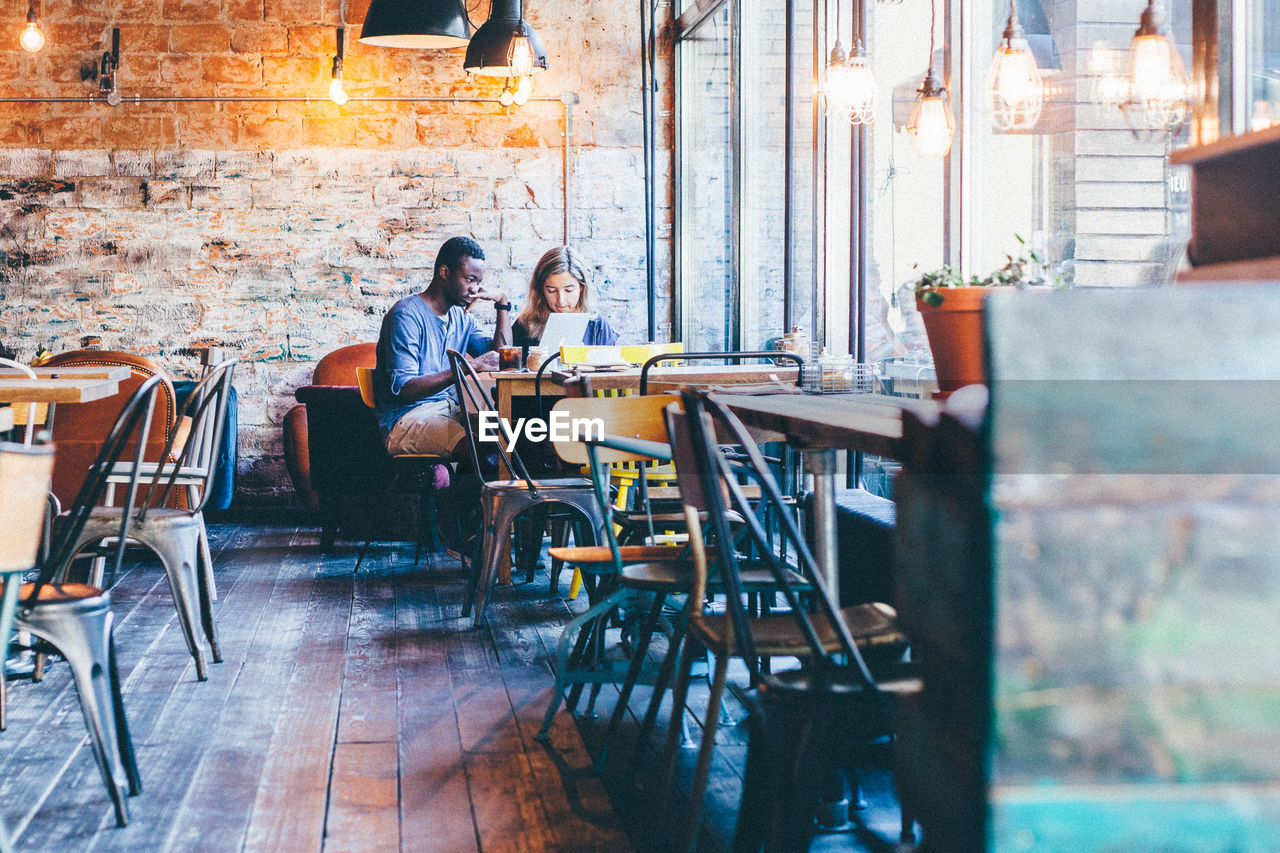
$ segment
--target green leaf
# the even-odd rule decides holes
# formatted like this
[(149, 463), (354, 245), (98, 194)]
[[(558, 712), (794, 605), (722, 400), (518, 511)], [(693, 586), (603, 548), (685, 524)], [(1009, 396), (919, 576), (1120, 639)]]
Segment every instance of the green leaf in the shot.
[(941, 305), (943, 301), (943, 295), (935, 290), (926, 290), (921, 295), (921, 300), (930, 306), (937, 307)]

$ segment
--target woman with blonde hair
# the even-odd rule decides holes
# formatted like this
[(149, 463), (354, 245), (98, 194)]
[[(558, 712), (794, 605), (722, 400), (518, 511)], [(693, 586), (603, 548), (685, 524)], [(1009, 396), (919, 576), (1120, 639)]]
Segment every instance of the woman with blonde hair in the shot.
[[(590, 285), (583, 266), (574, 251), (566, 246), (547, 251), (540, 259), (533, 272), (525, 305), (513, 325), (513, 346), (534, 346), (539, 343), (549, 315), (553, 313), (591, 313)], [(602, 316), (594, 315), (588, 323), (582, 342), (588, 345), (616, 345), (619, 336)]]

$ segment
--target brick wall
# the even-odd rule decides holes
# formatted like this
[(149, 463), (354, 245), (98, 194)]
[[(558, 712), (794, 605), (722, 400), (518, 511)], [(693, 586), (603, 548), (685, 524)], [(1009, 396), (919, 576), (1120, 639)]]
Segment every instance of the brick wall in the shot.
[[(383, 312), (397, 299), (426, 285), (439, 243), (456, 233), (473, 236), (487, 252), (487, 281), (521, 296), (538, 255), (564, 240), (563, 92), (575, 92), (567, 239), (590, 260), (602, 310), (628, 339), (646, 338), (642, 132), (639, 91), (639, 27), (632, 4), (616, 1), (529, 5), (526, 14), (547, 44), (551, 68), (537, 79), (536, 101), (508, 111), (494, 102), (361, 103), (360, 95), (494, 98), (501, 85), (464, 78), (461, 51), (400, 51), (363, 47), (356, 39), (367, 2), (348, 4), (345, 79), (352, 101), (343, 109), (324, 99), (340, 12), (339, 3), (299, 0), (225, 0), (221, 3), (133, 0), (106, 9), (48, 0), (41, 6), (49, 44), (34, 57), (15, 47), (26, 7), (0, 2), (0, 97), (85, 97), (98, 91), (94, 73), (114, 25), (121, 29), (120, 87), (125, 103), (4, 103), (0, 111), (0, 342), (26, 360), (41, 346), (59, 352), (87, 341), (148, 354), (177, 375), (195, 373), (194, 347), (218, 343), (240, 354), (240, 504), (260, 504), (293, 500), (281, 457), (280, 422), (317, 359), (340, 345), (375, 338)], [(129, 103), (138, 97), (313, 96), (313, 102)], [(669, 258), (659, 244), (659, 334), (669, 332)], [(660, 223), (668, 223), (667, 195), (660, 192)]]

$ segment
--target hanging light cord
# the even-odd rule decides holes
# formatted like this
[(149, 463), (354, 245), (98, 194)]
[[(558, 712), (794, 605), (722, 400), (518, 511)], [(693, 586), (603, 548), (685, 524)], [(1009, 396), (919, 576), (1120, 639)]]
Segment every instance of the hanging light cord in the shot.
[(931, 0), (930, 8), (931, 8), (930, 28), (929, 47), (929, 55), (927, 64), (928, 70), (927, 77), (932, 77), (934, 69), (932, 64), (934, 53), (934, 29), (936, 22), (936, 0)]

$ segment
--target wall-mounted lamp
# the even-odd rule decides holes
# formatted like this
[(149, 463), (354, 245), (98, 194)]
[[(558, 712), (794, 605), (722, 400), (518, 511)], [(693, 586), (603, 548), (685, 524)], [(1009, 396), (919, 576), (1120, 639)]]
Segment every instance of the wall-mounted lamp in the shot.
[(22, 49), (31, 53), (39, 52), (45, 44), (45, 37), (40, 27), (37, 12), (33, 1), (29, 6), (26, 24), (19, 38), (19, 42)]
[(361, 43), (382, 47), (429, 49), (455, 48), (466, 44), (471, 35), (471, 29), (462, 0), (372, 0), (364, 21), (359, 39)]
[(935, 74), (932, 66), (934, 43), (934, 30), (936, 14), (936, 4), (931, 2), (931, 14), (929, 56), (929, 66), (916, 97), (906, 130), (910, 137), (913, 149), (919, 157), (936, 158), (946, 156), (949, 152), (954, 131), (954, 121), (946, 88)]
[(994, 125), (999, 130), (1030, 130), (1038, 121), (1042, 112), (1044, 92), (1039, 70), (1016, 14), (1014, 0), (1010, 0), (1008, 17), (1001, 41), (996, 50), (986, 81), (986, 104)]
[(120, 62), (120, 31), (117, 27), (112, 30), (112, 50), (103, 53), (100, 66), (99, 85), (100, 94), (105, 97), (108, 104), (112, 106), (118, 106), (121, 102), (121, 96), (118, 88), (117, 73)]
[(1138, 137), (1157, 137), (1178, 131), (1189, 113), (1188, 83), (1180, 55), (1164, 30), (1162, 15), (1154, 6), (1154, 0), (1148, 0), (1148, 5), (1141, 14), (1139, 26), (1130, 43), (1126, 68), (1127, 96), (1120, 105), (1132, 132)]
[(331, 80), (328, 91), (328, 98), (340, 106), (345, 105), (350, 99), (343, 86), (344, 32), (344, 28), (338, 28), (336, 32), (336, 53), (332, 61)]

